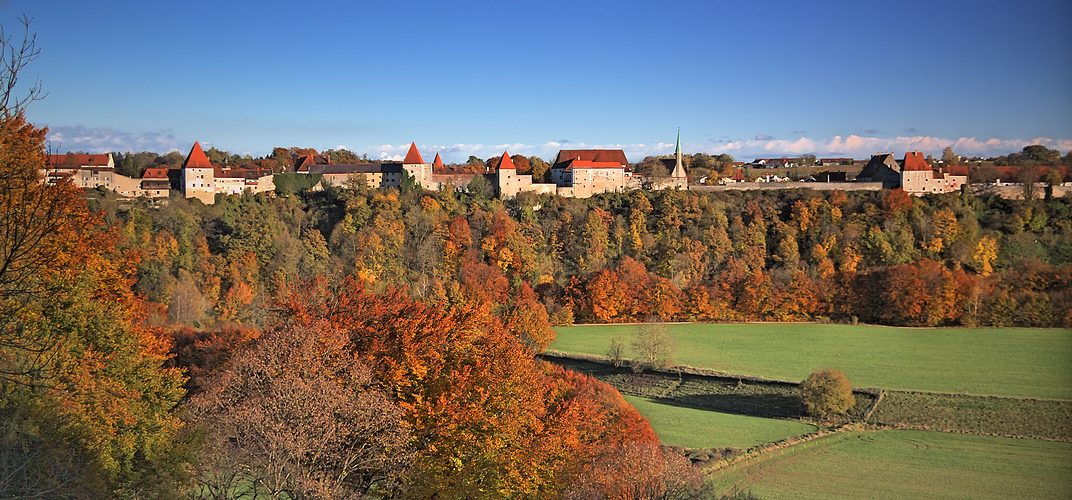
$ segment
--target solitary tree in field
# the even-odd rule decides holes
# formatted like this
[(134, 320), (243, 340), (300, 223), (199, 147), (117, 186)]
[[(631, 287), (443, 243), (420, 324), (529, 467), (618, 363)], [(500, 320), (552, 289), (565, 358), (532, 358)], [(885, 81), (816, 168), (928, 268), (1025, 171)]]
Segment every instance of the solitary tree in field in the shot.
[(621, 366), (622, 362), (626, 355), (626, 349), (625, 340), (619, 335), (611, 338), (611, 344), (607, 352), (607, 356), (616, 367)]
[(852, 386), (843, 372), (835, 369), (824, 369), (813, 372), (801, 385), (803, 402), (809, 414), (819, 418), (824, 419), (836, 414), (845, 414), (853, 405), (855, 401), (852, 392)]
[(640, 369), (657, 367), (664, 368), (672, 362), (673, 344), (673, 338), (665, 324), (656, 323), (644, 323), (637, 328), (633, 338), (632, 347), (637, 356), (637, 363), (636, 367)]

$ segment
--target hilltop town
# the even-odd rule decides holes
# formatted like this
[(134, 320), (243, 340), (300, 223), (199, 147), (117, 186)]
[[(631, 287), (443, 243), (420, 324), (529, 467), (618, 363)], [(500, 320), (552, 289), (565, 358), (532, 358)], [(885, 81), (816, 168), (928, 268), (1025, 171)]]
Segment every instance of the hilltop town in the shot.
[[(719, 190), (808, 188), (822, 190), (879, 190), (900, 188), (913, 195), (950, 193), (969, 183), (969, 165), (929, 161), (920, 151), (908, 151), (899, 160), (894, 152), (878, 152), (865, 161), (848, 158), (757, 158), (752, 163), (736, 162), (724, 166), (725, 176), (705, 169), (700, 176), (689, 173), (679, 137), (673, 158), (645, 158), (662, 172), (642, 172), (639, 164), (631, 164), (622, 149), (582, 149), (560, 150), (546, 171), (537, 172), (524, 157), (504, 151), (501, 156), (466, 169), (445, 165), (437, 151), (433, 161), (427, 163), (414, 142), (402, 161), (334, 161), (330, 155), (313, 152), (297, 156), (291, 164), (271, 168), (250, 164), (241, 166), (213, 163), (196, 141), (180, 166), (172, 168), (145, 168), (139, 177), (119, 174), (112, 153), (51, 155), (45, 177), (50, 183), (66, 177), (81, 189), (109, 189), (122, 197), (168, 198), (172, 190), (207, 204), (214, 203), (216, 195), (274, 192), (279, 176), (302, 176), (313, 189), (358, 183), (375, 188), (401, 187), (406, 181), (429, 190), (451, 189), (467, 193), (475, 184), (506, 200), (524, 192), (582, 198), (604, 193), (643, 189)], [(1067, 167), (1052, 167), (1051, 184), (1060, 186), (1058, 195), (1064, 192)], [(1003, 167), (1006, 181), (1017, 178), (1022, 167)], [(808, 167), (818, 174), (799, 175), (800, 166)], [(1012, 189), (1007, 196), (1017, 197), (1019, 190)], [(525, 163), (523, 169), (514, 164), (518, 160)], [(1001, 187), (1000, 177), (993, 183)]]

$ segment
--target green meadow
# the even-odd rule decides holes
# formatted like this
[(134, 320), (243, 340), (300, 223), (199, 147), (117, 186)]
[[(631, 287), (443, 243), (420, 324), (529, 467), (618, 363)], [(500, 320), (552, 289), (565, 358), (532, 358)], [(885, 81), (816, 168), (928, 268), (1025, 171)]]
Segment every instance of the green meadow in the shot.
[(809, 433), (815, 431), (817, 427), (798, 421), (774, 419), (723, 413), (673, 404), (669, 402), (625, 395), (625, 399), (647, 418), (663, 444), (691, 448), (735, 448), (744, 449)]
[(1072, 497), (1072, 444), (1037, 440), (991, 437), (928, 431), (889, 430), (885, 431), (839, 433), (763, 454), (734, 464), (712, 473), (710, 479), (721, 493), (745, 491), (759, 498), (833, 499), (844, 498), (899, 499), (908, 498), (974, 499), (1005, 498), (1047, 498), (1062, 499)]
[[(668, 324), (675, 341), (673, 364), (788, 381), (801, 381), (816, 369), (836, 368), (845, 372), (854, 386), (898, 390), (1024, 398), (1072, 400), (1072, 330), (1052, 329), (979, 329), (957, 328), (940, 329), (798, 323), (760, 323), (756, 324)], [(558, 336), (549, 350), (604, 356), (613, 337), (620, 336), (628, 342), (636, 329), (636, 325), (591, 325), (554, 328)]]

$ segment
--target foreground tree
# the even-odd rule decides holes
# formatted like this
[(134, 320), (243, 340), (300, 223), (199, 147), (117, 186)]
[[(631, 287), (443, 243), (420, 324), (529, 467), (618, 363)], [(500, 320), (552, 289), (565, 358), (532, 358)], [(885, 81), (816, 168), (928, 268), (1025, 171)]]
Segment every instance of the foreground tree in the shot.
[(89, 212), (79, 190), (64, 180), (54, 184), (44, 183), (46, 130), (26, 123), (23, 107), (42, 97), (41, 84), (35, 83), (23, 97), (14, 96), (20, 72), (39, 55), (27, 18), (22, 18), (26, 31), (20, 42), (0, 30), (0, 498), (168, 497), (177, 495), (184, 485), (189, 446), (183, 438), (181, 422), (171, 412), (183, 393), (181, 372), (161, 367), (170, 346), (158, 332), (143, 326), (144, 304), (131, 293), (133, 258), (117, 251), (118, 231), (103, 224), (101, 216)]
[(509, 330), (506, 323), (490, 315), (484, 304), (468, 304), (447, 311), (409, 299), (396, 288), (381, 294), (370, 294), (361, 283), (349, 277), (335, 288), (319, 280), (285, 297), (278, 306), (280, 328), (338, 332), (356, 361), (370, 368), (388, 396), (402, 409), (415, 457), (401, 489), (405, 497), (544, 498), (557, 496), (566, 481), (603, 447), (657, 439), (646, 422), (613, 389), (536, 361), (522, 334)]
[(402, 421), (402, 410), (379, 390), (370, 370), (356, 361), (347, 348), (347, 337), (327, 324), (314, 327), (277, 328), (265, 333), (253, 347), (239, 354), (209, 389), (193, 399), (188, 407), (192, 422), (208, 432), (198, 480), (199, 490), (208, 498), (227, 498), (236, 491), (248, 490), (253, 498), (261, 494), (294, 498), (360, 498), (395, 488), (411, 456), (406, 451), (408, 428)]
[(802, 397), (803, 402), (809, 414), (821, 419), (826, 419), (832, 416), (845, 414), (855, 403), (850, 382), (841, 370), (831, 369), (823, 369), (812, 373), (801, 385)]
[(189, 446), (183, 443), (181, 422), (171, 413), (183, 393), (181, 372), (162, 367), (170, 345), (158, 332), (142, 326), (143, 303), (131, 293), (133, 260), (117, 250), (118, 231), (103, 224), (100, 215), (90, 213), (76, 191), (66, 180), (51, 186), (43, 182), (45, 131), (26, 123), (21, 113), (0, 117), (0, 423), (0, 497), (73, 497), (126, 495), (168, 496), (181, 487)]

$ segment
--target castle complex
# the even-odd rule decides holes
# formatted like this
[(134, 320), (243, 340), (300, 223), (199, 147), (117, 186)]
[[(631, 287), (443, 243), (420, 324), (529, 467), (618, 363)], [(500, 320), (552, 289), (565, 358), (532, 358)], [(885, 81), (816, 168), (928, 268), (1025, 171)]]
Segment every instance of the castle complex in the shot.
[(873, 156), (856, 178), (856, 182), (871, 182), (882, 183), (882, 187), (888, 189), (901, 188), (910, 194), (919, 195), (931, 193), (946, 193), (959, 190), (962, 185), (967, 184), (968, 180), (966, 167), (934, 170), (927, 162), (921, 152), (907, 152), (901, 163), (897, 161), (892, 153), (880, 153)]
[[(449, 187), (466, 192), (471, 182), (479, 176), (499, 197), (509, 199), (525, 192), (583, 198), (602, 193), (641, 189), (689, 189), (689, 179), (684, 165), (679, 131), (674, 158), (661, 160), (668, 175), (649, 178), (634, 172), (622, 149), (594, 149), (560, 150), (550, 168), (550, 183), (537, 182), (529, 172), (519, 173), (509, 153), (504, 151), (496, 166), (486, 166), (483, 173), (462, 171), (444, 165), (438, 152), (433, 162), (425, 162), (416, 145), (412, 142), (403, 161), (371, 163), (335, 164), (326, 156), (315, 154), (298, 157), (291, 173), (321, 176), (315, 190), (327, 185), (346, 186), (356, 181), (373, 188), (400, 187), (407, 177), (423, 189), (440, 190)], [(212, 205), (217, 194), (232, 194), (270, 192), (276, 190), (272, 170), (253, 168), (230, 168), (213, 164), (196, 141), (179, 169), (147, 168), (140, 179), (117, 174), (111, 154), (82, 154), (48, 155), (48, 169), (43, 173), (46, 183), (69, 178), (77, 187), (109, 189), (124, 197), (166, 198), (174, 188), (184, 195)], [(966, 167), (934, 170), (919, 151), (906, 153), (903, 160), (897, 161), (892, 153), (880, 153), (873, 156), (853, 182), (842, 182), (840, 189), (866, 188), (883, 189), (901, 188), (913, 195), (953, 192), (968, 182)], [(734, 176), (724, 179), (736, 189), (749, 189), (743, 174), (739, 169)], [(809, 183), (798, 187), (812, 187)]]

